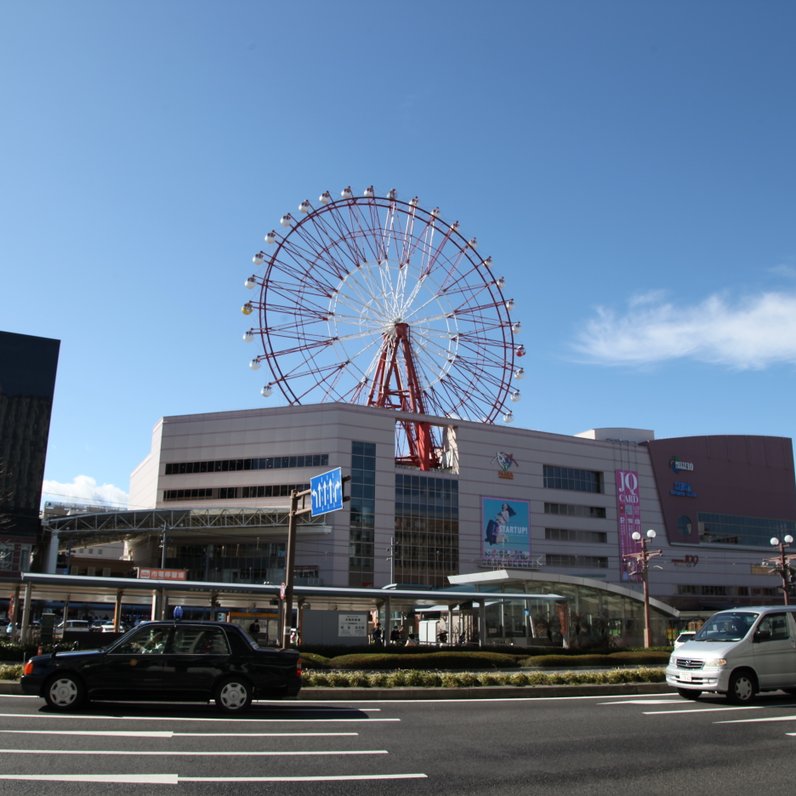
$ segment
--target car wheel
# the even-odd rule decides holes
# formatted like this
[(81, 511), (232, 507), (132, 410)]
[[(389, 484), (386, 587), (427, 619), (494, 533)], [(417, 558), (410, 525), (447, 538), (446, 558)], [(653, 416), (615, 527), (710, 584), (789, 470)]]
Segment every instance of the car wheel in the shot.
[(44, 697), (48, 706), (54, 710), (65, 711), (77, 708), (85, 701), (86, 695), (85, 688), (81, 680), (70, 674), (60, 674), (51, 678), (45, 686)]
[(756, 694), (757, 688), (756, 682), (753, 674), (748, 671), (742, 670), (732, 674), (729, 683), (729, 689), (727, 695), (727, 699), (736, 704), (742, 704), (751, 702)]
[(693, 700), (697, 700), (700, 696), (702, 692), (700, 690), (682, 689), (677, 689), (679, 695), (686, 699)]
[(215, 694), (215, 701), (218, 708), (223, 711), (228, 712), (240, 712), (246, 710), (251, 703), (253, 694), (251, 687), (247, 681), (239, 678), (225, 678), (217, 687)]

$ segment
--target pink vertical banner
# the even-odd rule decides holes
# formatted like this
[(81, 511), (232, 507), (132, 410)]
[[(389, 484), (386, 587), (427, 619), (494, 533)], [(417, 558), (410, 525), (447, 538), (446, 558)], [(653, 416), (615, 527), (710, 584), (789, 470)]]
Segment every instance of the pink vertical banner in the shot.
[(632, 534), (637, 531), (641, 533), (641, 517), (638, 472), (631, 470), (616, 470), (615, 473), (619, 547), (621, 575), (621, 580), (630, 580), (631, 577), (628, 572), (624, 555), (630, 553), (639, 551), (638, 543), (632, 540)]

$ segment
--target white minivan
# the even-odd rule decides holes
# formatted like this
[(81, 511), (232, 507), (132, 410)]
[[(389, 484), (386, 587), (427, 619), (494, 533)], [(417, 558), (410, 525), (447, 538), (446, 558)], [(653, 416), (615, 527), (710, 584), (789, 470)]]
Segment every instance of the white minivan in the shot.
[(684, 698), (697, 699), (703, 691), (723, 693), (731, 701), (737, 703), (749, 703), (759, 691), (780, 690), (796, 695), (796, 606), (763, 606), (731, 609), (717, 613), (707, 620), (694, 638), (673, 651), (666, 669), (666, 681)]

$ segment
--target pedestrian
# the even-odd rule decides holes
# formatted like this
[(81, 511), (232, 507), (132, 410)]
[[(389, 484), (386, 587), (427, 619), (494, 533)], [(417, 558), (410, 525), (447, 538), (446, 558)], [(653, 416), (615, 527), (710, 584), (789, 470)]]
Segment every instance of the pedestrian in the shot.
[(378, 645), (382, 644), (382, 631), (380, 623), (376, 623), (373, 629), (372, 634), (372, 640), (373, 644)]
[(260, 626), (256, 618), (255, 618), (249, 626), (248, 631), (250, 636), (256, 640), (260, 632)]
[(418, 646), (418, 642), (416, 638), (414, 633), (409, 633), (405, 646), (408, 647), (414, 647)]

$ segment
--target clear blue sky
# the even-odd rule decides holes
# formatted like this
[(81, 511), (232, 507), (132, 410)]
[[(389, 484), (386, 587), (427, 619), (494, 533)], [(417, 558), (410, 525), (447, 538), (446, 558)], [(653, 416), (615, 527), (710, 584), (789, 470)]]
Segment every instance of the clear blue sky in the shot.
[(439, 208), (492, 257), (512, 296), (527, 351), (522, 401), (512, 406), (518, 426), (568, 434), (603, 426), (652, 427), (658, 437), (716, 433), (796, 436), (796, 5), (790, 0), (760, 2), (655, 0), (326, 2), (36, 0), (0, 3), (0, 264), (0, 329), (62, 340), (46, 475), (47, 496), (123, 500), (131, 472), (148, 452), (152, 426), (163, 415), (260, 407), (262, 379), (249, 370), (240, 305), (252, 295), (242, 287), (264, 234), (304, 198), (370, 184)]

